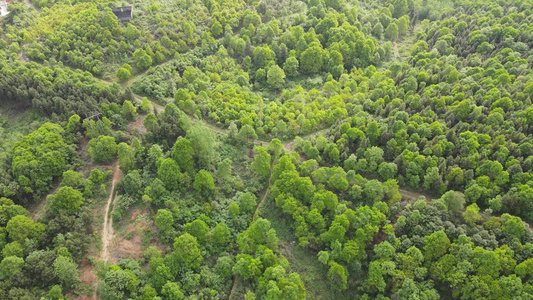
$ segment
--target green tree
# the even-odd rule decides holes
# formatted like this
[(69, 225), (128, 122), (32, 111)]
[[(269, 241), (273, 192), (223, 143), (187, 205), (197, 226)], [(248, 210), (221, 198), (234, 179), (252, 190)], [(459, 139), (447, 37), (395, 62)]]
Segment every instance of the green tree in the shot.
[(258, 277), (261, 273), (262, 265), (260, 258), (254, 258), (250, 255), (246, 254), (238, 254), (236, 260), (236, 262), (232, 269), (234, 274), (240, 276), (246, 280)]
[(127, 79), (129, 79), (131, 76), (131, 74), (129, 70), (121, 67), (121, 68), (118, 69), (116, 73), (116, 76), (119, 80), (124, 81)]
[(397, 23), (391, 23), (386, 29), (384, 34), (385, 38), (386, 38), (393, 41), (397, 40), (399, 33), (398, 26), (395, 24)]
[(176, 271), (184, 268), (197, 269), (200, 265), (203, 260), (203, 256), (202, 255), (196, 238), (189, 234), (186, 233), (175, 239), (173, 246), (172, 258), (174, 263), (176, 267)]
[(231, 233), (228, 226), (224, 223), (218, 223), (213, 230), (213, 234), (212, 235), (215, 243), (220, 246), (224, 246), (231, 241)]
[(395, 178), (398, 169), (396, 164), (394, 163), (390, 163), (382, 162), (379, 166), (378, 170), (378, 174), (385, 180), (387, 180)]
[(81, 192), (70, 187), (62, 187), (55, 193), (57, 194), (48, 196), (47, 200), (50, 212), (54, 215), (58, 215), (62, 209), (70, 214), (74, 214), (78, 212), (81, 206), (84, 202), (83, 196)]
[(505, 236), (519, 239), (523, 237), (525, 233), (525, 226), (520, 217), (512, 216), (507, 213), (504, 214), (503, 213), (501, 217), (502, 225), (502, 232)]
[(176, 142), (172, 151), (172, 157), (177, 163), (181, 170), (186, 172), (191, 175), (194, 173), (194, 150), (191, 143), (188, 139), (184, 138), (179, 138)]
[(282, 87), (285, 81), (285, 72), (278, 65), (274, 64), (268, 69), (267, 76), (267, 82), (270, 86), (272, 88), (276, 90), (280, 90)]
[(210, 28), (210, 31), (213, 36), (213, 37), (217, 38), (218, 37), (222, 34), (223, 30), (222, 26), (219, 21), (215, 19)]
[(180, 289), (178, 284), (177, 283), (168, 281), (162, 288), (161, 293), (166, 298), (164, 299), (173, 300), (180, 300), (184, 299), (184, 295), (182, 291)]
[(128, 120), (133, 121), (137, 116), (138, 115), (136, 109), (133, 105), (131, 101), (127, 100), (125, 100), (123, 104), (122, 111), (123, 116)]
[(198, 158), (200, 164), (206, 167), (210, 165), (213, 158), (215, 154), (216, 145), (216, 141), (214, 133), (199, 122), (190, 128), (187, 132), (186, 138), (190, 141), (195, 152)]
[(140, 29), (139, 31), (136, 27), (136, 26), (130, 23), (126, 28), (125, 30), (125, 34), (127, 38), (131, 41), (132, 41), (139, 38), (141, 35)]
[(294, 77), (299, 75), (299, 63), (297, 58), (293, 56), (289, 57), (283, 64), (283, 69), (288, 76), (290, 77)]
[(200, 170), (197, 174), (195, 178), (193, 186), (199, 193), (205, 196), (207, 196), (211, 194), (215, 187), (214, 185), (214, 181), (211, 175), (208, 171), (204, 170)]
[(77, 264), (69, 257), (62, 256), (58, 256), (55, 261), (53, 265), (55, 274), (59, 279), (61, 283), (66, 289), (70, 289), (74, 286), (80, 282), (79, 272), (78, 271)]
[(244, 211), (245, 211), (249, 213), (255, 212), (254, 211), (257, 205), (257, 200), (255, 195), (249, 192), (247, 192), (240, 195), (239, 198), (240, 207), (242, 207)]
[(87, 149), (91, 157), (95, 162), (100, 163), (108, 163), (114, 160), (117, 153), (118, 147), (113, 137), (100, 135), (95, 139), (91, 139), (88, 144)]
[(481, 215), (479, 215), (479, 208), (475, 202), (467, 207), (464, 213), (463, 212), (463, 217), (467, 223), (471, 226), (473, 226), (477, 223), (482, 219)]
[(173, 215), (171, 211), (167, 209), (159, 209), (156, 216), (155, 223), (156, 226), (159, 230), (161, 236), (163, 240), (167, 241), (171, 239), (173, 235), (174, 231), (173, 227), (174, 221)]
[(237, 241), (241, 250), (245, 253), (254, 254), (258, 248), (264, 248), (265, 246), (270, 249), (275, 250), (277, 249), (278, 238), (277, 237), (275, 231), (271, 226), (271, 222), (265, 219), (259, 218), (252, 222), (248, 228), (248, 229), (241, 233), (238, 237)]
[(327, 274), (328, 280), (329, 283), (337, 290), (345, 290), (347, 287), (347, 275), (345, 270), (344, 267), (333, 261), (330, 263), (330, 267)]
[(372, 29), (372, 33), (376, 38), (381, 39), (381, 38), (383, 34), (383, 25), (379, 22), (375, 24)]
[(137, 196), (142, 195), (142, 184), (141, 177), (140, 173), (136, 170), (132, 171), (130, 171), (124, 178), (123, 180), (124, 190), (128, 195)]
[(260, 146), (254, 148), (254, 160), (251, 165), (251, 170), (256, 174), (264, 181), (267, 181), (270, 176), (271, 164), (271, 157), (264, 147)]
[(428, 236), (424, 237), (425, 244), (423, 248), (424, 250), (424, 258), (428, 261), (433, 261), (437, 260), (447, 252), (450, 245), (450, 241), (445, 232), (441, 230), (432, 233)]
[(24, 256), (24, 250), (20, 243), (15, 241), (15, 242), (10, 243), (6, 244), (2, 250), (2, 253), (3, 257), (15, 256), (23, 258)]
[(392, 13), (392, 17), (397, 18), (399, 18), (403, 16), (404, 15), (406, 15), (409, 9), (407, 0), (394, 0), (393, 4), (394, 8), (394, 9)]
[(48, 298), (52, 300), (60, 300), (64, 299), (62, 292), (61, 286), (59, 285), (54, 285), (52, 287), (48, 293)]
[(60, 185), (65, 187), (67, 186), (75, 188), (79, 188), (82, 186), (83, 182), (84, 179), (82, 174), (72, 170), (68, 170), (64, 172), (63, 173), (63, 178)]
[(149, 55), (147, 53), (144, 49), (137, 49), (133, 54), (133, 56), (137, 63), (137, 67), (140, 69), (146, 69), (152, 65), (152, 57)]
[(406, 15), (404, 15), (400, 18), (399, 18), (397, 22), (398, 30), (399, 35), (403, 36), (407, 34), (408, 30), (409, 22), (409, 17)]
[(193, 236), (197, 239), (199, 243), (203, 243), (206, 241), (208, 233), (209, 233), (209, 228), (207, 224), (202, 220), (200, 219), (196, 219), (196, 220), (190, 223), (185, 224), (184, 229), (186, 232)]
[(441, 199), (448, 209), (449, 210), (455, 213), (460, 211), (464, 208), (465, 198), (463, 193), (455, 191), (447, 191), (441, 198)]
[(300, 67), (303, 73), (307, 74), (311, 74), (318, 73), (322, 69), (324, 58), (323, 52), (324, 50), (317, 46), (307, 48), (301, 55), (300, 60)]
[(163, 183), (166, 189), (170, 190), (170, 191), (178, 189), (180, 182), (182, 179), (182, 174), (178, 165), (173, 159), (167, 158), (161, 162), (161, 164), (158, 169), (158, 177)]
[(146, 113), (150, 112), (152, 107), (152, 105), (150, 101), (149, 101), (147, 97), (143, 97), (141, 103), (141, 112)]
[(8, 256), (10, 257), (6, 257), (1, 261), (0, 266), (0, 279), (3, 280), (9, 280), (16, 272), (21, 271), (24, 265), (24, 259), (19, 257), (13, 256)]
[(379, 261), (372, 261), (369, 266), (368, 277), (367, 282), (369, 286), (380, 292), (384, 292), (385, 291), (386, 283), (383, 277), (383, 272), (381, 264)]
[(118, 153), (118, 161), (120, 169), (125, 172), (129, 171), (135, 168), (134, 154), (133, 151), (130, 146), (125, 143), (119, 143), (118, 146), (117, 155)]
[(247, 141), (250, 139), (257, 139), (257, 135), (254, 129), (251, 125), (247, 124), (246, 124), (242, 126), (238, 133), (238, 136), (241, 141), (245, 143)]

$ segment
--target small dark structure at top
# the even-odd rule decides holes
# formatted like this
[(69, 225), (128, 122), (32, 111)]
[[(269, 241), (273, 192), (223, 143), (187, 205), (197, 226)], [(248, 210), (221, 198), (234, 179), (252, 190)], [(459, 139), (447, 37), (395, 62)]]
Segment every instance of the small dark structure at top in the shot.
[(132, 19), (132, 6), (125, 6), (127, 7), (122, 7), (112, 8), (112, 12), (117, 16), (119, 20), (128, 20)]

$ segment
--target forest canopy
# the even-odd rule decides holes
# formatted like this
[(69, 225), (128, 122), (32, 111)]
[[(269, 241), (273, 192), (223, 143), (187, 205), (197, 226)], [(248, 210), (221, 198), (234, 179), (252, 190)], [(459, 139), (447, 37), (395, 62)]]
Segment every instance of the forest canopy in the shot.
[[(270, 299), (529, 299), (533, 297), (533, 101), (533, 0), (462, 0), (458, 1), (412, 0), (197, 1), (193, 0), (135, 2), (38, 0), (8, 2), (9, 13), (0, 20), (0, 299)], [(132, 18), (118, 18), (112, 8), (133, 5)]]

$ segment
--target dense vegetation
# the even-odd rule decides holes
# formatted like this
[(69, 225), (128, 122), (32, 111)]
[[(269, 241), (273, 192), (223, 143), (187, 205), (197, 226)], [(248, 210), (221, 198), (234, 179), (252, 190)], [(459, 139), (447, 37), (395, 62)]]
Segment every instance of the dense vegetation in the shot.
[[(145, 2), (14, 0), (9, 3), (10, 14), (0, 19), (0, 265), (0, 299), (59, 299), (97, 296), (102, 299), (525, 299), (533, 298), (533, 233), (528, 222), (533, 222), (533, 27), (533, 1), (462, 0), (458, 1), (416, 0), (197, 1), (191, 0)], [(119, 21), (110, 8), (128, 5), (135, 7), (132, 20)]]

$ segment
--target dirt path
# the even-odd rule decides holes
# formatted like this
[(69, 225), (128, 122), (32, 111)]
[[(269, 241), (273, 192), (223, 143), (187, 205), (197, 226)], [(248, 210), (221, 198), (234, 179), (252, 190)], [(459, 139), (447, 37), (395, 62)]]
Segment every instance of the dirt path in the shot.
[(392, 41), (393, 46), (394, 50), (394, 53), (395, 57), (399, 57), (400, 56), (399, 53), (398, 48), (396, 42), (397, 41)]
[(114, 235), (113, 220), (110, 216), (109, 212), (114, 199), (114, 195), (116, 194), (115, 185), (117, 181), (121, 178), (121, 173), (118, 162), (114, 162), (114, 172), (113, 179), (111, 185), (111, 189), (109, 197), (107, 201), (104, 213), (104, 221), (102, 231), (102, 248), (100, 256), (100, 260), (107, 261), (111, 260), (110, 254), (109, 247), (112, 241)]
[(35, 6), (34, 5), (30, 0), (24, 0), (24, 3), (28, 6), (32, 8), (39, 14), (40, 14), (41, 10)]
[(276, 161), (275, 159), (272, 163), (270, 171), (270, 177), (269, 175), (268, 185), (266, 190), (260, 202), (257, 206), (254, 213), (252, 220), (253, 221), (255, 221), (259, 208), (261, 207), (264, 201), (269, 193), (271, 185), (272, 173), (274, 165)]
[(402, 189), (398, 189), (399, 192), (403, 199), (407, 200), (417, 199), (421, 196), (423, 196), (427, 199), (425, 200), (430, 200), (433, 198), (428, 195), (424, 193), (419, 192), (415, 192)]
[[(271, 166), (269, 179), (267, 188), (260, 202), (257, 206), (254, 212), (254, 214), (252, 218), (252, 222), (255, 221), (258, 211), (262, 205), (270, 191), (272, 175), (273, 168), (276, 161), (276, 159), (272, 162)], [(237, 276), (235, 276), (234, 279), (231, 291), (228, 298), (230, 300), (232, 299), (234, 292), (235, 294), (237, 280)]]

